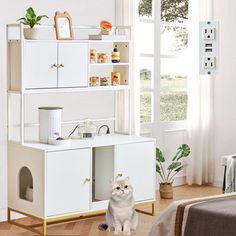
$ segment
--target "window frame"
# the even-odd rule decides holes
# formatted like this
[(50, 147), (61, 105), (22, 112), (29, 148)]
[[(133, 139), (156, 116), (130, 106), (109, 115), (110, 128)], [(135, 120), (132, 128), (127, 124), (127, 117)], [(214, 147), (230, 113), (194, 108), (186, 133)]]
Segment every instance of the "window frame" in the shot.
[[(151, 93), (153, 97), (152, 106), (151, 108), (152, 112), (151, 122), (140, 122), (142, 134), (146, 134), (153, 133), (152, 129), (157, 126), (155, 124), (161, 123), (164, 125), (181, 124), (186, 125), (186, 120), (168, 121), (161, 121), (160, 112), (160, 104), (161, 86), (160, 81), (161, 83), (161, 69), (160, 67), (161, 63), (161, 59), (165, 58), (166, 59), (177, 59), (181, 56), (177, 54), (161, 54), (161, 27), (163, 26), (178, 27), (182, 27), (188, 29), (188, 21), (178, 22), (169, 22), (161, 20), (161, 1), (153, 0), (152, 3), (152, 17), (148, 18), (138, 16), (138, 22), (150, 24), (154, 24), (154, 53), (139, 53), (139, 61), (146, 58), (153, 58), (154, 62), (154, 65), (152, 78), (153, 88), (140, 88), (140, 100), (142, 93)], [(186, 91), (187, 93), (187, 88)]]

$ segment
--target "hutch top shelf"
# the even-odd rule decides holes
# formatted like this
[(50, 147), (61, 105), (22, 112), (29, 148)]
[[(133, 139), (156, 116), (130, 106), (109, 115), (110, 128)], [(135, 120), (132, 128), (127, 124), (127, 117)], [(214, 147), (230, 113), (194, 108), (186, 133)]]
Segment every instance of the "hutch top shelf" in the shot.
[[(41, 26), (37, 27), (40, 33), (37, 40), (29, 40), (24, 38), (24, 28), (22, 24), (11, 24), (7, 26), (8, 58), (9, 62), (8, 75), (8, 91), (26, 94), (43, 93), (51, 93), (91, 91), (108, 91), (125, 90), (129, 89), (130, 80), (131, 54), (131, 27), (114, 27), (115, 34), (121, 34), (125, 35), (125, 39), (116, 38), (107, 40), (88, 40), (88, 34), (98, 34), (99, 27), (93, 26), (74, 26), (73, 29), (79, 31), (75, 40), (55, 40), (54, 26)], [(107, 53), (109, 60), (105, 63), (90, 63), (90, 50), (94, 50), (100, 53)], [(110, 82), (105, 86), (103, 85), (91, 86), (90, 81), (93, 77), (98, 78), (110, 78)], [(109, 57), (114, 47), (117, 47), (121, 54), (119, 63), (112, 63)], [(112, 72), (117, 72), (121, 75), (119, 84), (114, 86), (112, 82)]]

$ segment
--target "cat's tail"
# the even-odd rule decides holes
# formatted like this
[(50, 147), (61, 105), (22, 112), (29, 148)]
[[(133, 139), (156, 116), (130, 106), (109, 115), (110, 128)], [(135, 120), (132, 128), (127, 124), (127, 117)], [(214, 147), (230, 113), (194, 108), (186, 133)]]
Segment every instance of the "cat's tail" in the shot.
[(101, 231), (106, 231), (108, 229), (108, 225), (105, 223), (101, 223), (100, 225), (99, 223), (98, 229)]

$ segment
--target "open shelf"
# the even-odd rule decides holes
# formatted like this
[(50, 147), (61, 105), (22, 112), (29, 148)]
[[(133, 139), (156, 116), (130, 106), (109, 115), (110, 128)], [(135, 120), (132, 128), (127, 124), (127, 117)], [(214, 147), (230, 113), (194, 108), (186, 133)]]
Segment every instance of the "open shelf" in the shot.
[(97, 147), (93, 148), (93, 172), (92, 170), (93, 176), (92, 197), (92, 202), (96, 202), (109, 200), (110, 196), (110, 181), (114, 179), (114, 146), (106, 146), (102, 147)]
[(114, 39), (112, 40), (87, 40), (91, 43), (105, 43), (109, 42), (114, 43), (128, 43), (132, 41), (128, 40), (125, 39), (123, 40), (118, 40)]
[(122, 62), (120, 63), (90, 63), (90, 66), (128, 66), (131, 64), (127, 62)]
[(23, 94), (39, 94), (64, 93), (82, 92), (97, 91), (109, 91), (124, 90), (128, 90), (130, 89), (129, 85), (119, 85), (117, 86), (98, 86), (90, 87), (72, 88), (58, 88), (44, 89), (46, 88), (40, 89), (29, 89), (22, 91), (12, 90), (8, 90), (8, 93)]

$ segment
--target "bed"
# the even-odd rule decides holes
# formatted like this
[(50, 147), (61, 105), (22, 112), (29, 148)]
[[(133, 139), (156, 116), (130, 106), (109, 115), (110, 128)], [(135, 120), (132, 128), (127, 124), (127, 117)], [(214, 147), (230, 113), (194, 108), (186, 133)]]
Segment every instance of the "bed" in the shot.
[(165, 211), (154, 223), (150, 231), (149, 236), (236, 236), (236, 193), (229, 193), (215, 196), (188, 200), (177, 201), (171, 204)]
[(230, 156), (222, 156), (222, 164), (224, 167), (223, 192), (226, 194), (195, 199), (177, 201), (172, 203), (165, 211), (154, 223), (150, 231), (149, 236), (236, 236), (236, 183), (235, 179), (236, 173), (236, 155)]

